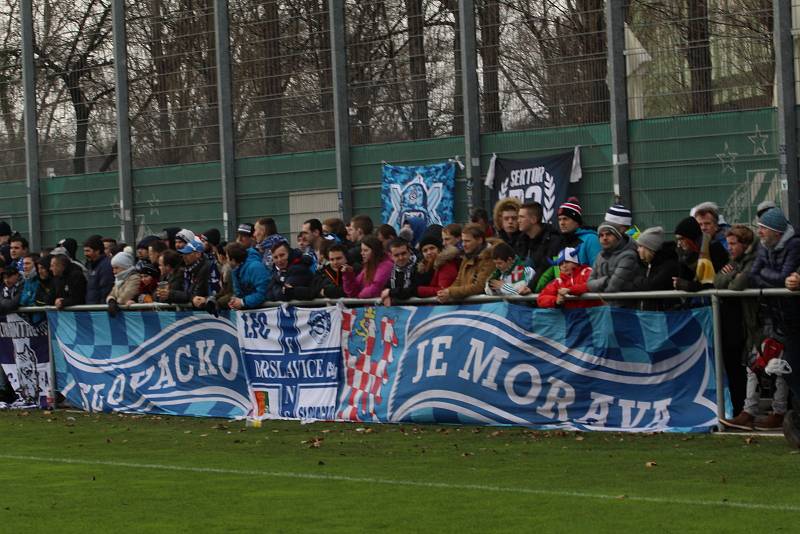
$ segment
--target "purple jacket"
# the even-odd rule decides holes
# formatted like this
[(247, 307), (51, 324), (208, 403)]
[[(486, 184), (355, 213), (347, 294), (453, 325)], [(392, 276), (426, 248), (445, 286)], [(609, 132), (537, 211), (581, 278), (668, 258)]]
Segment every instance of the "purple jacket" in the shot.
[(343, 287), (348, 297), (366, 299), (379, 297), (382, 291), (386, 286), (390, 278), (393, 268), (393, 261), (386, 255), (378, 264), (371, 283), (366, 283), (365, 278), (365, 268), (356, 276), (351, 270), (345, 273), (343, 279)]

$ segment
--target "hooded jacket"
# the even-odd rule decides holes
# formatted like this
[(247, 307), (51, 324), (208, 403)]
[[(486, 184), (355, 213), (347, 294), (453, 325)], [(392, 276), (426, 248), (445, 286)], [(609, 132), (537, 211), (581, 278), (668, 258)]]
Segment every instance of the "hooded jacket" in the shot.
[[(552, 308), (557, 306), (558, 290), (562, 288), (568, 288), (571, 295), (579, 296), (587, 292), (587, 282), (593, 270), (587, 265), (578, 265), (570, 276), (560, 271), (559, 277), (550, 282), (539, 294), (537, 298), (537, 305), (541, 308)], [(604, 302), (597, 300), (565, 300), (562, 304), (563, 309), (589, 308), (588, 307), (600, 306)]]
[[(645, 265), (644, 270), (635, 280), (633, 290), (638, 291), (652, 291), (673, 290), (673, 278), (678, 276), (680, 268), (675, 242), (671, 241), (664, 243), (660, 249), (656, 252), (651, 262)], [(640, 309), (652, 311), (664, 311), (674, 308), (678, 301), (674, 299), (643, 299), (640, 303)]]
[(491, 245), (487, 243), (483, 250), (471, 257), (464, 256), (460, 265), (457, 276), (452, 285), (448, 288), (451, 299), (456, 300), (460, 300), (470, 296), (484, 293), (486, 281), (495, 268), (492, 258), (492, 249)]
[[(424, 298), (429, 297), (435, 297), (438, 291), (450, 287), (454, 282), (458, 274), (462, 251), (453, 246), (448, 246), (441, 250), (434, 261), (432, 276), (428, 282), (417, 287), (417, 296)], [(418, 266), (418, 270), (421, 271), (423, 267), (422, 262)]]
[(568, 234), (561, 234), (562, 240), (561, 247), (573, 247), (577, 249), (578, 254), (578, 258), (582, 265), (594, 265), (596, 258), (602, 250), (596, 231), (583, 227), (579, 227), (575, 232)]
[(243, 303), (243, 309), (250, 309), (258, 307), (267, 300), (267, 296), (269, 284), (266, 266), (262, 263), (263, 257), (257, 250), (250, 248), (244, 262), (231, 271), (231, 277), (235, 296), (241, 299)]
[(311, 259), (309, 255), (303, 253), (297, 249), (290, 249), (287, 268), (282, 270), (273, 265), (272, 277), (267, 292), (267, 300), (274, 301), (286, 301), (295, 299), (300, 297), (295, 296), (295, 288), (308, 288), (311, 284), (313, 277), (311, 270)]
[[(635, 288), (634, 281), (641, 275), (643, 270), (636, 250), (636, 246), (627, 235), (623, 235), (615, 246), (607, 250), (603, 250), (596, 259), (587, 287), (592, 292), (603, 292), (607, 293), (631, 291)], [(624, 303), (616, 303), (621, 306)]]

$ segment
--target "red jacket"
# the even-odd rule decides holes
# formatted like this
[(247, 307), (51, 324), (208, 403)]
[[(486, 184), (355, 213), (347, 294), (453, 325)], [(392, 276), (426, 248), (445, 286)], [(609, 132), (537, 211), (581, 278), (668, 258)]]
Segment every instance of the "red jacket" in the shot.
[(458, 273), (459, 265), (458, 259), (451, 259), (435, 269), (429, 286), (419, 286), (417, 289), (417, 295), (422, 298), (429, 297), (435, 297), (438, 291), (450, 287), (456, 279)]
[[(591, 267), (584, 265), (580, 265), (573, 273), (573, 275), (567, 275), (562, 272), (558, 278), (550, 282), (541, 292), (537, 298), (537, 305), (541, 308), (552, 308), (557, 307), (556, 301), (559, 288), (569, 288), (571, 295), (580, 295), (587, 292), (587, 283), (592, 271)], [(602, 301), (596, 300), (565, 300), (561, 307), (566, 309), (585, 308), (603, 305)]]

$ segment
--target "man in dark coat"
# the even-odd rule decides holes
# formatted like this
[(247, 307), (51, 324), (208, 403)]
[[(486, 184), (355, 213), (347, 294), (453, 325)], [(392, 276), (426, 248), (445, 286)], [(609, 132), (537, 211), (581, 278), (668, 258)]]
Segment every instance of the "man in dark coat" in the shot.
[(94, 235), (89, 237), (83, 245), (87, 268), (86, 293), (85, 300), (86, 304), (105, 304), (106, 298), (110, 292), (114, 285), (114, 276), (111, 265), (110, 258), (104, 254), (104, 246), (101, 235)]
[(53, 290), (51, 294), (52, 303), (59, 309), (66, 307), (83, 304), (85, 303), (87, 281), (81, 268), (72, 263), (67, 255), (58, 254), (53, 256), (51, 260), (51, 271), (53, 274)]

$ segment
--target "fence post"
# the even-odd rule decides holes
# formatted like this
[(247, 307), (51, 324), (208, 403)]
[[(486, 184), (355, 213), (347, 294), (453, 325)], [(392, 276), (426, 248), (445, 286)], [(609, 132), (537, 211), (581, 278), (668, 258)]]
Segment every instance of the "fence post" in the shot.
[[(479, 87), (477, 74), (476, 29), (474, 0), (459, 0), (459, 8), (461, 68), (462, 73), (464, 136), (467, 196), (468, 208), (482, 206), (483, 186), (481, 182), (480, 115)], [(491, 207), (487, 205), (491, 214)]]
[[(716, 390), (717, 416), (720, 420), (724, 419), (725, 415), (724, 376), (724, 366), (722, 350), (722, 338), (721, 327), (720, 304), (718, 295), (711, 295), (713, 331)], [(718, 425), (719, 429), (723, 429), (723, 425)]]
[(23, 80), (23, 108), (25, 136), (26, 173), (27, 218), (28, 222), (29, 250), (38, 251), (41, 247), (40, 202), (38, 147), (38, 135), (36, 105), (35, 69), (33, 45), (34, 40), (33, 31), (33, 13), (32, 2), (26, 0), (21, 3), (22, 74)]
[(232, 74), (230, 50), (229, 17), (228, 4), (227, 0), (214, 0), (215, 51), (220, 153), (220, 172), (222, 200), (223, 233), (227, 241), (236, 236), (237, 210), (233, 116), (232, 94)]
[(349, 121), (349, 113), (347, 79), (347, 67), (345, 13), (345, 0), (330, 0), (329, 5), (329, 28), (330, 34), (334, 124), (335, 158), (339, 211), (346, 224), (352, 216), (353, 202), (351, 174), (351, 141)]
[(629, 209), (633, 209), (629, 162), (628, 137), (628, 117), (626, 61), (624, 55), (625, 40), (624, 31), (624, 2), (607, 0), (606, 5), (607, 74), (610, 102), (610, 122), (612, 149), (613, 183), (615, 201), (624, 203)]
[(112, 0), (112, 23), (113, 47), (116, 89), (115, 93), (117, 136), (117, 151), (121, 238), (122, 242), (133, 243), (136, 239), (134, 220), (133, 191), (131, 171), (132, 164), (131, 157), (128, 74), (127, 63), (127, 43), (125, 21), (125, 11), (124, 0)]
[(774, 22), (773, 33), (775, 56), (775, 70), (777, 93), (777, 117), (779, 170), (781, 188), (787, 191), (788, 201), (787, 215), (794, 224), (800, 223), (800, 201), (798, 187), (798, 175), (797, 122), (793, 51), (794, 45), (794, 38), (792, 34), (792, 3), (785, 0), (774, 0), (773, 7)]

